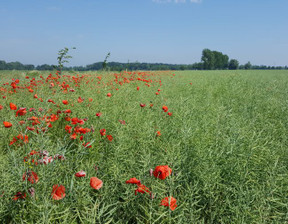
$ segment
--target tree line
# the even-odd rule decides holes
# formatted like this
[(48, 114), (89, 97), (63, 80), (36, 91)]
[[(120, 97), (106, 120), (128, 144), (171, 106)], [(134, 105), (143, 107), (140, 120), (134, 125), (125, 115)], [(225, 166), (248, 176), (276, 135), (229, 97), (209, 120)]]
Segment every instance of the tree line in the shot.
[[(249, 62), (243, 65), (239, 65), (238, 60), (234, 59), (229, 59), (229, 57), (221, 52), (204, 49), (202, 52), (201, 62), (197, 62), (192, 64), (176, 64), (154, 63), (148, 63), (130, 62), (126, 63), (114, 62), (102, 63), (104, 62), (98, 62), (84, 66), (63, 67), (62, 70), (87, 71), (102, 70), (105, 63), (105, 69), (113, 71), (134, 70), (223, 70), (230, 69), (228, 70), (245, 69), (288, 69), (288, 66), (275, 66), (257, 65), (253, 65)], [(57, 69), (57, 65), (52, 65), (44, 64), (36, 66), (29, 64), (25, 65), (19, 62), (11, 62), (7, 63), (3, 60), (0, 60), (0, 70), (53, 70)]]

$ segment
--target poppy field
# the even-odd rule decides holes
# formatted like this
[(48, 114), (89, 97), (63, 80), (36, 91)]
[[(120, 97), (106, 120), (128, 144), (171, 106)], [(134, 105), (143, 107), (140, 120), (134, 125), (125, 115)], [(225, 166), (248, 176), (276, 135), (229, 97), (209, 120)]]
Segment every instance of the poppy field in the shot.
[(91, 72), (82, 73), (76, 72), (44, 72), (4, 71), (0, 72), (0, 179), (0, 223), (279, 223), (288, 222), (288, 71), (243, 71), (175, 71)]

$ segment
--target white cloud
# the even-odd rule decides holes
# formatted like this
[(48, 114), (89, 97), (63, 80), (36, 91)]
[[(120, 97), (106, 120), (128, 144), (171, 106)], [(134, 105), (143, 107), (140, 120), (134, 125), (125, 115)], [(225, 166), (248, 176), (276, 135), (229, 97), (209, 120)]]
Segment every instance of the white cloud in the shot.
[[(153, 0), (153, 2), (158, 3), (171, 3), (173, 2), (177, 4), (178, 3), (186, 3), (186, 0)], [(196, 3), (200, 3), (203, 1), (201, 0), (187, 0), (187, 2)]]

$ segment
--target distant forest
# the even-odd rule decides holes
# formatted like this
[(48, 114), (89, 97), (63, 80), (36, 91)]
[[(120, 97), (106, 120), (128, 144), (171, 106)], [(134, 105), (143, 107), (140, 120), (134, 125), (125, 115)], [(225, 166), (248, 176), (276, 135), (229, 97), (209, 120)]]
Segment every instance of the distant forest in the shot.
[[(190, 64), (177, 64), (155, 63), (147, 63), (133, 62), (129, 63), (109, 62), (105, 65), (105, 69), (113, 71), (134, 70), (223, 70), (230, 69), (228, 70), (245, 69), (264, 69), (288, 69), (288, 66), (275, 66), (257, 65), (253, 65), (249, 62), (243, 65), (239, 65), (238, 60), (234, 59), (229, 59), (229, 57), (220, 52), (216, 51), (212, 51), (208, 49), (204, 49), (202, 52), (201, 62)], [(25, 65), (19, 62), (11, 62), (7, 63), (3, 60), (0, 60), (0, 70), (54, 70), (59, 67), (56, 65), (52, 65), (44, 64), (36, 66), (32, 64), (27, 64)], [(74, 66), (72, 67), (64, 66), (62, 70), (87, 71), (95, 71), (103, 69), (103, 62), (97, 62), (84, 66)]]

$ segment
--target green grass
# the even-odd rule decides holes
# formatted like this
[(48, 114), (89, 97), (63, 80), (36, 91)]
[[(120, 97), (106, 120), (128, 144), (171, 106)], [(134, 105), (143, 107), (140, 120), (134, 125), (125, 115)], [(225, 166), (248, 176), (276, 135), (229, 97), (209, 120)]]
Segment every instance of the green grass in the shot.
[[(60, 84), (64, 80), (77, 91), (64, 93), (57, 87), (49, 89), (49, 82), (42, 85), (33, 86), (34, 94), (20, 89), (15, 93), (1, 92), (0, 104), (4, 107), (0, 112), (0, 149), (0, 194), (5, 191), (0, 199), (0, 223), (208, 223), (288, 223), (288, 141), (287, 137), (288, 121), (288, 71), (186, 71), (184, 72), (162, 72), (150, 72), (145, 78), (153, 80), (148, 88), (144, 82), (135, 80), (141, 75), (135, 74), (136, 79), (122, 85), (109, 83), (116, 78), (113, 73), (102, 74), (101, 84), (97, 84), (99, 75), (91, 72), (85, 73), (79, 87), (74, 87), (75, 83), (69, 82), (71, 78), (60, 78)], [(54, 113), (58, 110), (72, 109), (71, 117), (88, 118), (83, 126), (96, 130), (84, 135), (84, 142), (93, 142), (90, 149), (84, 148), (79, 140), (71, 140), (64, 128), (69, 122), (65, 121), (63, 113), (47, 132), (38, 134), (25, 131), (33, 112), (28, 112), (24, 117), (15, 117), (15, 111), (10, 111), (9, 102), (15, 103), (18, 107), (43, 108), (42, 116)], [(32, 150), (47, 150), (51, 155), (62, 154), (66, 157), (66, 161), (55, 161), (47, 165), (38, 165), (32, 169), (39, 175), (39, 183), (33, 184), (22, 180), (22, 175), (29, 167), (22, 159)], [(132, 177), (136, 177), (156, 195), (153, 200), (146, 194), (134, 196), (135, 187), (124, 182)], [(158, 165), (169, 165), (174, 172), (164, 181), (150, 176), (148, 171)], [(27, 72), (0, 72), (1, 83), (11, 82), (11, 78), (20, 78), (20, 86), (30, 81), (25, 78)], [(55, 202), (51, 197), (53, 184), (63, 184), (66, 189), (66, 197)], [(178, 207), (173, 211), (160, 205), (162, 199), (168, 196), (176, 197)], [(9, 146), (10, 141), (21, 132), (29, 136), (29, 144)], [(94, 175), (103, 180), (103, 187), (97, 191), (90, 188), (89, 181)], [(103, 127), (114, 138), (111, 143), (105, 138), (101, 139), (99, 132)], [(26, 200), (11, 200), (17, 191), (27, 191)], [(78, 179), (73, 175), (79, 170), (85, 170), (88, 175), (84, 178)], [(29, 75), (39, 81), (39, 74), (47, 77), (48, 73), (35, 73)], [(35, 187), (35, 197), (28, 196), (29, 187)], [(14, 125), (8, 129), (2, 125), (3, 121), (9, 121)], [(162, 105), (168, 106), (171, 117), (162, 111)], [(43, 99), (43, 103), (32, 97), (35, 93)], [(85, 99), (80, 105), (77, 101), (79, 96)], [(129, 79), (129, 75), (118, 75), (121, 82), (124, 76)], [(56, 105), (46, 102), (50, 98), (55, 101)], [(61, 104), (64, 99), (70, 101), (69, 105)], [(27, 123), (23, 125), (16, 124), (22, 119)], [(111, 99), (106, 96), (107, 92), (113, 93)], [(95, 116), (98, 111), (103, 114), (100, 118)], [(161, 136), (156, 138), (156, 131), (161, 131)], [(126, 125), (120, 124), (119, 120), (126, 120)], [(145, 103), (147, 107), (141, 108), (139, 103)], [(160, 95), (154, 95), (160, 87)], [(1, 86), (10, 90), (11, 86)], [(89, 103), (88, 98), (94, 99)], [(158, 86), (161, 79), (162, 86)], [(76, 74), (65, 73), (72, 76)]]

